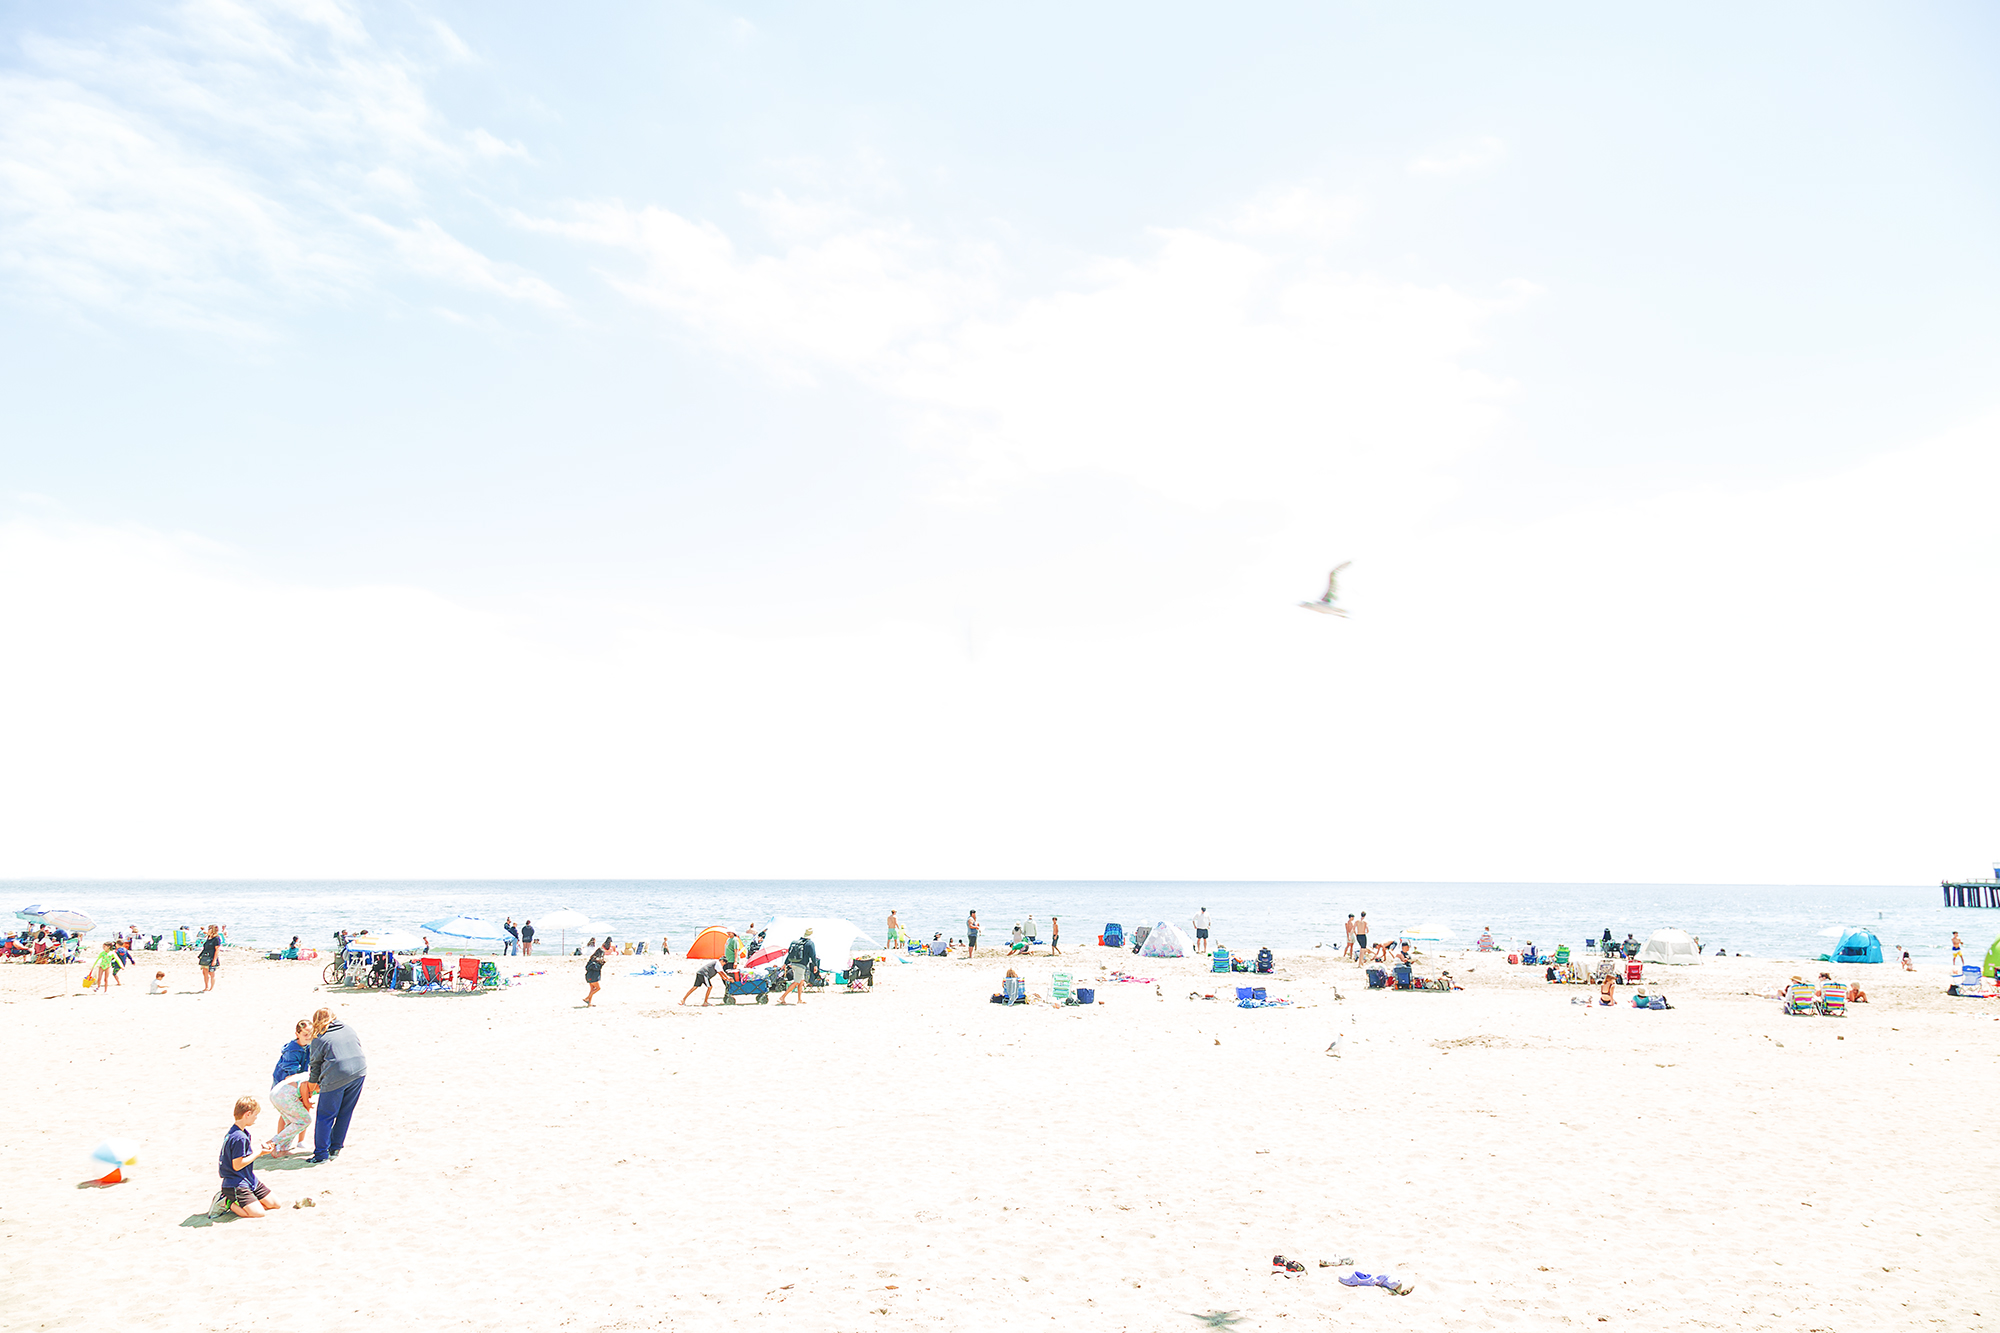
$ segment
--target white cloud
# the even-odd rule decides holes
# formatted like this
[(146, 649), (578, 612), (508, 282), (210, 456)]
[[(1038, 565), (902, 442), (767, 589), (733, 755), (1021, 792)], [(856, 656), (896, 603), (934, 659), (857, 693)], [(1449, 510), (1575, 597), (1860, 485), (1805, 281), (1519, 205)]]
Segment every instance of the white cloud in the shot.
[[(482, 130), (456, 132), (430, 107), (416, 62), (374, 41), (352, 6), (332, 0), (190, 0), (157, 26), (133, 26), (94, 46), (29, 36), (22, 44), (31, 69), (0, 75), (0, 267), (19, 291), (67, 306), (174, 326), (255, 333), (283, 306), (350, 296), (412, 272), (509, 299), (551, 304), (547, 285), (442, 240), (421, 206), (428, 183), (459, 181), (477, 159), (521, 152)], [(378, 229), (370, 216), (391, 201), (418, 213), (407, 225)]]
[(1407, 170), (1411, 175), (1441, 177), (1478, 174), (1498, 167), (1507, 158), (1507, 147), (1503, 141), (1494, 136), (1481, 136), (1463, 143), (1439, 149), (1418, 157), (1408, 163)]
[(865, 373), (894, 360), (918, 338), (939, 333), (991, 299), (996, 256), (983, 246), (947, 246), (924, 237), (905, 221), (864, 220), (834, 228), (838, 210), (802, 208), (778, 197), (764, 208), (787, 242), (774, 254), (745, 253), (723, 230), (656, 207), (632, 208), (616, 203), (581, 204), (557, 220), (516, 216), (520, 225), (630, 252), (641, 261), (640, 272), (611, 276), (615, 285), (633, 299), (673, 315), (716, 344), (795, 379), (828, 367)]
[(399, 228), (372, 218), (364, 218), (368, 225), (389, 237), (405, 265), (414, 272), (448, 281), (458, 286), (554, 308), (564, 305), (561, 295), (536, 276), (496, 262), (451, 236), (430, 218), (419, 218), (411, 227)]
[(1469, 365), (1490, 318), (1526, 297), (1523, 287), (1485, 296), (1349, 271), (1328, 258), (1330, 243), (1356, 212), (1353, 202), (1296, 188), (1261, 196), (1214, 230), (1174, 229), (1150, 233), (1137, 256), (1094, 261), (1054, 292), (1013, 293), (996, 250), (948, 245), (923, 237), (911, 223), (772, 196), (756, 208), (777, 246), (757, 254), (714, 225), (657, 208), (580, 205), (565, 220), (524, 223), (631, 253), (640, 269), (611, 276), (632, 298), (668, 312), (719, 346), (796, 377), (834, 369), (877, 391), (908, 414), (915, 440), (961, 459), (975, 487), (1085, 471), (1127, 479), (1187, 505), (1249, 502), (1294, 515), (1389, 519), (1389, 492), (1438, 492), (1434, 470), (1484, 439), (1509, 386)]

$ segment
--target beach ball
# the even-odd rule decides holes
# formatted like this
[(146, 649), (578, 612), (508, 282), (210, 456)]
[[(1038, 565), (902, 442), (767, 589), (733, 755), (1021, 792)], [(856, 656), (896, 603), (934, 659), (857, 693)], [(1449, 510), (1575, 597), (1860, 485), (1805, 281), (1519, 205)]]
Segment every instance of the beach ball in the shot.
[(122, 1179), (122, 1168), (136, 1165), (139, 1150), (136, 1142), (128, 1139), (105, 1139), (90, 1151), (89, 1157), (94, 1162), (109, 1165), (111, 1169), (106, 1175), (100, 1178), (100, 1183), (119, 1183)]

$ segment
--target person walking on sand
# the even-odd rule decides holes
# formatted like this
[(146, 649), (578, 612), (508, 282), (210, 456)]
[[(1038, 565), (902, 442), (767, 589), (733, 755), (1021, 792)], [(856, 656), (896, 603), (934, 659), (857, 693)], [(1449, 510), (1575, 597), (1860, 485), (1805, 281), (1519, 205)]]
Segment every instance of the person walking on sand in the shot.
[(219, 950), (221, 943), (219, 928), (211, 923), (200, 945), (197, 960), (203, 979), (203, 993), (213, 989), (219, 964)]
[(589, 988), (584, 1003), (584, 1007), (594, 1007), (594, 998), (600, 990), (605, 953), (601, 948), (596, 948), (585, 963), (584, 978)]
[(1356, 922), (1354, 914), (1350, 913), (1347, 917), (1344, 928), (1345, 934), (1345, 943), (1342, 956), (1350, 958), (1354, 956), (1355, 950)]
[(1051, 928), (1050, 951), (1052, 955), (1059, 955), (1061, 951), (1059, 945), (1060, 933), (1059, 918), (1052, 916), (1051, 921)]
[(1960, 972), (1964, 967), (1963, 952), (1963, 944), (1959, 931), (1953, 931), (1951, 938), (1951, 965), (1954, 973)]
[(976, 950), (977, 941), (980, 928), (976, 910), (969, 911), (966, 924), (967, 940), (967, 956), (971, 958)]
[(531, 956), (535, 933), (531, 919), (525, 920), (520, 931), (521, 956)]
[(509, 915), (505, 920), (503, 928), (507, 938), (503, 945), (503, 955), (514, 955), (519, 952), (520, 942), (520, 931)]
[(313, 1163), (325, 1163), (343, 1150), (348, 1128), (365, 1084), (367, 1062), (357, 1033), (338, 1021), (332, 1010), (321, 1007), (314, 1013), (307, 1079), (301, 1088), (305, 1110), (313, 1111), (313, 1098), (323, 1099), (315, 1117)]
[(789, 977), (789, 982), (779, 1002), (781, 1006), (787, 1003), (790, 995), (798, 993), (800, 1005), (804, 1003), (804, 986), (811, 978), (818, 965), (816, 945), (812, 939), (813, 927), (807, 927), (802, 936), (792, 942), (787, 951), (786, 961)]
[(1199, 909), (1192, 919), (1195, 934), (1196, 954), (1207, 954), (1211, 923), (1205, 906)]

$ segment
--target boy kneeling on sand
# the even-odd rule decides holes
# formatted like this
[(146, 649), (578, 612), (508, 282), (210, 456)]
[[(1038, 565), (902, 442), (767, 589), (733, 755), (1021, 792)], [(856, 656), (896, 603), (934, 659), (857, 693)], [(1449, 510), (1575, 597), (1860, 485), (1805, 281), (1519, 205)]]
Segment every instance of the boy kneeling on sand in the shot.
[[(219, 1162), (223, 1195), (229, 1200), (231, 1212), (240, 1217), (259, 1217), (278, 1208), (278, 1202), (270, 1197), (269, 1188), (258, 1181), (252, 1168), (257, 1155), (250, 1132), (259, 1117), (261, 1106), (255, 1097), (243, 1096), (234, 1105), (234, 1124), (225, 1139)], [(261, 1206), (262, 1212), (252, 1211), (255, 1206)]]

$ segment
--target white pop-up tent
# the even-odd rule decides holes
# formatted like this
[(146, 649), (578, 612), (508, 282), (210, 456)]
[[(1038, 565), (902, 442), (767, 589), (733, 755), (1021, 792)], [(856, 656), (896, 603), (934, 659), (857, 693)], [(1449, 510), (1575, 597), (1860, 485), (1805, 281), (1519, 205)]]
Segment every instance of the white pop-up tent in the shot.
[(813, 940), (820, 970), (830, 974), (848, 967), (857, 948), (873, 948), (877, 945), (866, 932), (845, 919), (827, 918), (783, 917), (772, 922), (766, 931), (764, 949), (747, 960), (747, 966), (760, 967), (782, 961), (790, 944), (802, 936), (808, 927), (813, 928)]
[(1666, 964), (1695, 964), (1701, 961), (1699, 949), (1690, 935), (1678, 929), (1663, 929), (1653, 933), (1641, 947), (1637, 956), (1638, 961)]
[(1141, 956), (1156, 957), (1184, 957), (1193, 952), (1193, 945), (1187, 934), (1178, 927), (1161, 921), (1152, 929), (1140, 951)]

